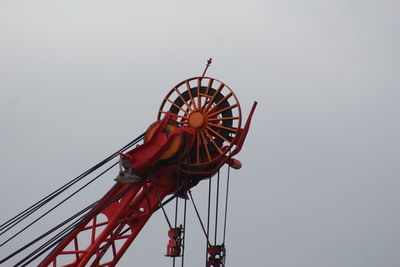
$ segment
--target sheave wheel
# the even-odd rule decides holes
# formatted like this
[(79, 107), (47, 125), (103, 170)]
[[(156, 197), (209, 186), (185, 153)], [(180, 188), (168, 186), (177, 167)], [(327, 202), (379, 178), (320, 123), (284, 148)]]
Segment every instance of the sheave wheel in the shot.
[(167, 95), (162, 102), (158, 115), (158, 120), (161, 120), (168, 110), (178, 117), (178, 123), (195, 129), (195, 134), (189, 157), (182, 163), (186, 169), (194, 170), (200, 170), (211, 165), (223, 156), (229, 156), (230, 152), (235, 145), (241, 125), (242, 116), (239, 102), (236, 96), (230, 88), (220, 81), (213, 78), (205, 77), (195, 77), (183, 81), (174, 87)]

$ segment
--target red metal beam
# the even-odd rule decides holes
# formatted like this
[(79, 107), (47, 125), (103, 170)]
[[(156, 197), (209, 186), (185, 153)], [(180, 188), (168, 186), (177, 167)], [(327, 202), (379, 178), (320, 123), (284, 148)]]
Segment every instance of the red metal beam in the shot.
[[(133, 241), (150, 217), (157, 209), (160, 203), (159, 198), (161, 199), (177, 190), (176, 177), (176, 169), (173, 167), (166, 167), (158, 171), (149, 179), (141, 183), (136, 185), (120, 198), (113, 201), (107, 207), (103, 208), (105, 204), (127, 189), (131, 185), (118, 183), (106, 196), (89, 214), (82, 225), (78, 227), (50, 253), (39, 266), (74, 266), (78, 267), (91, 266), (115, 266), (129, 246)], [(103, 222), (96, 223), (101, 214), (106, 216), (107, 220)], [(83, 238), (81, 233), (89, 231), (92, 238)], [(112, 254), (111, 258), (104, 257), (107, 252)], [(127, 229), (129, 229), (126, 233), (120, 234)], [(66, 255), (68, 255), (68, 259), (64, 259)]]

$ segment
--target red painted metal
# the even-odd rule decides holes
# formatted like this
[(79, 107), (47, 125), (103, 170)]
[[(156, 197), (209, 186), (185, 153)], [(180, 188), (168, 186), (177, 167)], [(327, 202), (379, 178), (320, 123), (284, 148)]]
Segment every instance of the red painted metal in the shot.
[(170, 239), (167, 246), (167, 252), (165, 256), (172, 257), (177, 257), (181, 256), (182, 244), (182, 236), (183, 230), (182, 226), (179, 227), (170, 229), (168, 232), (168, 235)]
[[(172, 116), (166, 116), (150, 140), (142, 145), (135, 148), (123, 156), (128, 158), (135, 175), (142, 177), (143, 181), (136, 184), (127, 184), (117, 183), (103, 198), (86, 217), (81, 224), (72, 231), (44, 260), (39, 266), (88, 266), (114, 266), (135, 238), (150, 217), (156, 210), (164, 197), (178, 190), (177, 177), (177, 167), (172, 165), (154, 169), (154, 166), (163, 152), (167, 149), (173, 138), (177, 135), (183, 135), (190, 138), (192, 130), (183, 126), (166, 136), (163, 131), (168, 122), (172, 120)], [(74, 256), (67, 259), (61, 259), (66, 255)], [(85, 236), (88, 231), (89, 235)], [(109, 255), (105, 256), (108, 251)]]
[[(113, 201), (109, 206), (102, 208), (104, 204), (112, 200), (122, 192), (130, 187), (130, 184), (125, 184), (117, 183), (89, 215), (81, 226), (77, 227), (57, 248), (38, 266), (115, 266), (123, 254), (132, 242), (153, 213), (155, 212), (159, 205), (159, 199), (163, 199), (167, 195), (173, 193), (177, 188), (176, 179), (170, 179), (176, 177), (176, 168), (172, 167), (168, 167), (159, 170), (148, 180), (136, 185), (121, 197)], [(70, 257), (64, 261), (63, 255), (74, 255), (72, 262)], [(85, 232), (89, 232), (89, 235), (85, 236), (80, 237)], [(108, 257), (104, 257), (107, 251), (110, 251)], [(129, 229), (126, 233), (122, 232)]]
[(207, 260), (206, 266), (209, 267), (219, 267), (223, 266), (225, 255), (226, 251), (224, 245), (216, 245), (212, 246), (209, 246), (207, 249), (209, 256)]
[[(213, 175), (223, 164), (227, 163), (238, 169), (241, 165), (239, 161), (232, 159), (232, 156), (239, 152), (249, 129), (252, 116), (256, 106), (255, 102), (245, 126), (242, 130), (239, 126), (235, 139), (231, 141), (234, 149), (226, 155), (221, 155), (213, 168), (198, 170), (180, 169), (179, 165), (172, 161), (160, 161), (161, 156), (170, 146), (174, 138), (178, 136), (184, 138), (183, 144), (187, 147), (179, 150), (179, 159), (190, 153), (191, 147), (195, 144), (196, 130), (188, 125), (182, 125), (171, 132), (165, 131), (168, 124), (178, 125), (178, 116), (166, 111), (158, 127), (154, 132), (149, 140), (125, 154), (121, 155), (125, 170), (135, 177), (134, 182), (123, 183), (117, 182), (113, 187), (88, 214), (48, 256), (40, 263), (39, 267), (54, 266), (82, 267), (87, 266), (115, 266), (151, 216), (159, 207), (161, 202), (167, 195), (175, 193), (180, 194), (196, 184), (203, 178)], [(181, 252), (181, 236), (184, 229), (180, 228), (172, 228), (169, 233), (170, 241), (167, 248), (167, 256), (174, 257), (179, 256)], [(222, 262), (225, 252), (223, 246), (211, 246), (208, 251), (210, 257), (206, 266), (220, 266), (218, 262)], [(187, 180), (178, 181), (178, 177), (186, 175)]]

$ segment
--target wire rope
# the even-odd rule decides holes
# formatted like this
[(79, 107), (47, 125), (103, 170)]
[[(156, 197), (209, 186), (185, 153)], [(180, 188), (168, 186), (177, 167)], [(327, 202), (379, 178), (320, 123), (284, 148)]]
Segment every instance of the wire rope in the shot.
[[(209, 236), (210, 220), (211, 203), (211, 199), (212, 183), (211, 178), (209, 178), (208, 196), (208, 200), (207, 217), (207, 236)], [(206, 258), (206, 262), (208, 259), (208, 244), (206, 241), (206, 252), (205, 254)]]
[(18, 224), (29, 216), (48, 203), (63, 192), (81, 180), (85, 177), (99, 168), (114, 158), (120, 153), (126, 150), (134, 145), (144, 138), (144, 134), (142, 134), (116, 152), (112, 154), (105, 159), (100, 162), (81, 174), (76, 177), (67, 183), (60, 187), (37, 202), (24, 210), (7, 221), (0, 225), (0, 236), (2, 235)]
[[(177, 196), (173, 195), (171, 197), (162, 203), (162, 206), (160, 203), (159, 205), (154, 212), (159, 211), (157, 210), (161, 209), (161, 207), (166, 205), (174, 199)], [(123, 231), (118, 235), (121, 236), (128, 232), (131, 229), (127, 229)]]
[(22, 266), (26, 266), (30, 263), (61, 242), (66, 236), (68, 234), (74, 229), (78, 226), (79, 221), (86, 215), (82, 215), (81, 217), (76, 220), (71, 224), (57, 234), (38, 248), (35, 250), (30, 254), (17, 263), (14, 267)]
[[(174, 198), (176, 199), (175, 204), (175, 212), (174, 225), (175, 229), (177, 227), (177, 223), (178, 211), (178, 197)], [(173, 257), (173, 267), (175, 267), (176, 261), (176, 257)]]
[[(40, 247), (25, 258), (32, 257), (26, 264), (21, 266), (26, 266), (34, 260), (36, 259), (53, 247), (60, 243), (63, 240), (74, 230), (84, 224), (88, 223), (94, 214), (97, 214), (126, 194), (132, 188), (138, 184), (131, 184), (129, 187), (115, 196), (109, 201), (85, 214), (64, 230), (60, 233), (51, 239), (52, 243), (47, 242)], [(104, 197), (100, 200), (95, 203), (101, 202), (101, 200), (105, 198)], [(40, 249), (42, 250), (40, 253)]]
[(63, 226), (74, 219), (94, 206), (97, 202), (95, 202), (79, 212), (51, 229), (40, 236), (33, 240), (14, 252), (9, 255), (0, 261), (0, 265), (1, 264), (5, 262), (23, 251), (24, 250), (36, 243), (50, 234)]
[[(37, 238), (30, 242), (0, 261), (0, 264), (10, 259), (47, 236), (76, 218), (81, 215), (83, 215), (73, 223), (57, 234), (38, 248), (32, 252), (16, 264), (15, 267), (19, 266), (26, 261), (28, 261), (24, 266), (28, 264), (56, 245), (64, 239), (70, 232), (78, 227), (84, 223), (87, 223), (93, 214), (99, 213), (102, 210), (120, 198), (130, 190), (130, 189), (137, 184), (131, 184), (128, 188), (121, 192), (111, 200), (96, 208), (95, 206), (95, 205), (101, 201), (104, 197), (100, 200), (93, 203), (84, 209), (64, 221), (43, 234)], [(84, 213), (94, 207), (95, 208), (90, 211), (86, 214)]]
[[(176, 197), (175, 206), (175, 216), (174, 227), (177, 228), (178, 213), (178, 209), (179, 201), (178, 197)], [(179, 185), (181, 181), (180, 180), (180, 172), (178, 171), (176, 179), (177, 179), (177, 184)], [(176, 263), (176, 257), (173, 257), (173, 267), (175, 267)], [(178, 165), (179, 167), (179, 162)]]
[(210, 246), (211, 245), (203, 223), (200, 216), (197, 208), (193, 198), (192, 195), (191, 191), (189, 190), (188, 190), (190, 197), (191, 200), (197, 216), (198, 218), (202, 229), (207, 241), (207, 244)]
[(185, 250), (185, 246), (186, 228), (186, 222), (187, 206), (187, 200), (185, 197), (184, 204), (184, 210), (183, 227), (183, 232), (182, 249), (182, 254), (181, 267), (184, 267)]
[(218, 223), (218, 219), (219, 201), (219, 192), (220, 176), (220, 172), (218, 169), (217, 180), (216, 197), (216, 206), (215, 223), (214, 241), (214, 245), (216, 245), (217, 241), (217, 235)]
[(226, 236), (227, 217), (228, 211), (228, 199), (229, 191), (230, 173), (230, 166), (228, 166), (227, 175), (226, 195), (225, 202), (225, 208), (224, 221), (223, 240), (223, 244), (225, 244)]
[(167, 222), (170, 229), (172, 229), (172, 225), (168, 217), (161, 199), (153, 183), (152, 182), (153, 189), (156, 195), (162, 210), (165, 218)]
[(73, 193), (71, 194), (52, 208), (46, 212), (29, 224), (12, 236), (4, 242), (0, 244), (0, 248), (1, 247), (10, 241), (30, 227), (38, 221), (47, 215), (61, 205), (78, 193), (86, 187), (92, 183), (110, 170), (118, 164), (118, 162), (112, 165), (98, 175), (94, 178), (81, 187)]

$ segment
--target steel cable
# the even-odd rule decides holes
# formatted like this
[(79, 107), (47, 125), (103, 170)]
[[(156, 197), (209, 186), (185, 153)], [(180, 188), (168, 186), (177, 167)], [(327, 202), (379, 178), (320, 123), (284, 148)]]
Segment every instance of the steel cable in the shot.
[[(174, 223), (174, 227), (177, 228), (178, 207), (178, 197), (176, 197), (175, 206), (175, 214)], [(176, 257), (173, 257), (173, 267), (175, 267), (176, 259)]]
[(155, 193), (159, 202), (159, 207), (160, 205), (163, 212), (164, 216), (168, 224), (170, 230), (171, 228), (172, 230), (172, 225), (170, 221), (164, 208), (164, 204), (163, 204), (161, 199), (153, 183), (152, 182), (152, 186)]
[(0, 265), (23, 251), (24, 250), (36, 243), (50, 234), (63, 226), (80, 215), (84, 212), (85, 212), (94, 206), (97, 202), (95, 202), (79, 212), (51, 229), (40, 236), (33, 240), (14, 252), (9, 255), (0, 261)]
[(187, 200), (185, 197), (184, 204), (184, 210), (183, 227), (183, 231), (182, 248), (182, 254), (181, 267), (184, 267), (185, 249), (186, 226), (186, 222), (187, 206)]
[(195, 211), (200, 223), (201, 227), (206, 238), (207, 242), (208, 245), (211, 246), (208, 236), (204, 227), (204, 225), (202, 221), (199, 213), (193, 198), (190, 190), (188, 190), (188, 192), (190, 196), (190, 198), (194, 207)]
[(226, 195), (225, 204), (224, 224), (223, 237), (223, 244), (225, 244), (226, 232), (227, 219), (228, 207), (228, 195), (229, 191), (230, 173), (230, 166), (228, 166), (227, 177)]
[(215, 224), (214, 241), (214, 245), (216, 245), (217, 241), (217, 235), (218, 223), (218, 219), (219, 201), (219, 192), (220, 176), (220, 172), (218, 169), (217, 181), (216, 198), (216, 207)]
[[(208, 198), (207, 218), (207, 236), (209, 236), (210, 220), (211, 203), (211, 199), (212, 183), (211, 178), (209, 178)], [(206, 252), (205, 257), (206, 255), (206, 262), (208, 259), (208, 244), (206, 241)]]
[(80, 215), (83, 215), (59, 233), (47, 241), (16, 264), (14, 267), (21, 266), (26, 266), (34, 260), (39, 257), (50, 249), (58, 244), (65, 238), (75, 229), (83, 224), (88, 223), (90, 218), (94, 214), (98, 213), (120, 198), (137, 184), (131, 184), (128, 188), (121, 192), (109, 201), (98, 207), (93, 209), (84, 215), (84, 211), (85, 212), (92, 208), (104, 198), (95, 202), (79, 212), (53, 228), (15, 252), (11, 254), (6, 258), (0, 261), (2, 263), (13, 257), (32, 245), (63, 226), (76, 218)]
[(98, 175), (94, 178), (81, 187), (73, 193), (71, 194), (63, 200), (61, 201), (52, 208), (46, 212), (29, 224), (12, 236), (8, 239), (2, 243), (0, 244), (0, 248), (1, 247), (10, 241), (30, 227), (38, 221), (47, 215), (61, 205), (78, 193), (93, 182), (99, 178), (110, 170), (118, 164), (118, 162), (112, 165)]
[(29, 216), (48, 203), (63, 192), (81, 180), (85, 177), (99, 168), (114, 158), (120, 153), (131, 147), (143, 139), (144, 135), (145, 134), (141, 134), (141, 135), (123, 147), (119, 150), (86, 171), (76, 177), (69, 182), (54, 191), (34, 204), (0, 225), (0, 236), (2, 235), (18, 224)]
[[(142, 134), (116, 152), (83, 173), (45, 197), (31, 206), (2, 224), (0, 228), (2, 231), (0, 234), (1, 235), (8, 231), (15, 226), (49, 202), (76, 183), (108, 162), (114, 158), (120, 153), (126, 150), (136, 144), (143, 139), (144, 134)], [(113, 167), (119, 163), (116, 163), (111, 166), (84, 185), (77, 190), (48, 211), (35, 220), (18, 232), (1, 244), (0, 247), (7, 243), (42, 218), (83, 189), (96, 180), (101, 176), (107, 172)], [(89, 208), (87, 208), (73, 216), (36, 239), (32, 241), (18, 250), (11, 254), (7, 257), (0, 261), (2, 263), (21, 252), (32, 245), (45, 237), (61, 227), (81, 214), (82, 211), (85, 211)]]

